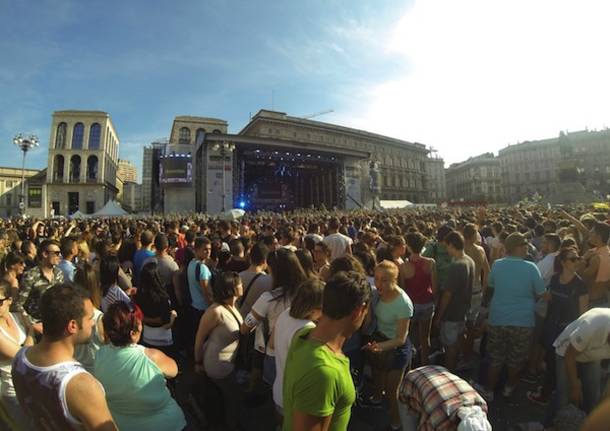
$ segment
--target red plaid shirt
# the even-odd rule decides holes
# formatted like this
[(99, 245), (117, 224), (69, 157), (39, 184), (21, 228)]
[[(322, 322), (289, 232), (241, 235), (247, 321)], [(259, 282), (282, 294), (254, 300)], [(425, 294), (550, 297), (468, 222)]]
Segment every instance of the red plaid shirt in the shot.
[(459, 422), (456, 411), (461, 407), (479, 405), (487, 414), (487, 404), (472, 386), (462, 379), (452, 374), (445, 368), (438, 366), (424, 366), (407, 373), (402, 382), (399, 393), (400, 400), (407, 405), (410, 410), (419, 416), (418, 430), (431, 431), (443, 431), (456, 430)]

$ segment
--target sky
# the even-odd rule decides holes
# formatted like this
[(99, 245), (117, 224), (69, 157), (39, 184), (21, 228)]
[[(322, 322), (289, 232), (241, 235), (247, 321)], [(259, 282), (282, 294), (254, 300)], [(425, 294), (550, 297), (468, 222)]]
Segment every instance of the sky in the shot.
[(372, 0), (184, 0), (173, 2), (150, 0), (87, 2), (72, 0), (0, 1), (0, 132), (1, 166), (19, 166), (18, 150), (12, 145), (12, 137), (19, 132), (39, 135), (41, 147), (28, 154), (27, 168), (46, 167), (52, 111), (65, 109), (102, 110), (110, 114), (120, 139), (120, 157), (131, 160), (141, 169), (142, 147), (159, 138), (168, 136), (175, 115), (190, 115), (222, 118), (229, 122), (229, 133), (237, 133), (259, 109), (275, 109), (298, 117), (333, 109), (315, 120), (358, 128), (433, 147), (448, 165), (488, 151), (496, 152), (509, 144), (557, 136), (560, 131), (593, 130), (610, 126), (610, 58), (608, 52), (610, 1), (519, 0)]

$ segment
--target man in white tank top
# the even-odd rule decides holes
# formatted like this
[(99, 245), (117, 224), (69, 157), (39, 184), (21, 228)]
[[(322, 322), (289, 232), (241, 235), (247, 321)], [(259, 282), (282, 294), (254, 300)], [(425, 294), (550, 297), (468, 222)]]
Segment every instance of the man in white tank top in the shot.
[(112, 431), (117, 429), (107, 405), (104, 391), (100, 383), (73, 358), (75, 345), (86, 343), (91, 336), (94, 319), (94, 308), (86, 292), (79, 288), (68, 284), (58, 284), (45, 291), (40, 302), (40, 312), (44, 330), (41, 342), (35, 346), (22, 348), (17, 354), (13, 363), (12, 376), (17, 397), (25, 413), (31, 418), (37, 429), (53, 431), (80, 430)]

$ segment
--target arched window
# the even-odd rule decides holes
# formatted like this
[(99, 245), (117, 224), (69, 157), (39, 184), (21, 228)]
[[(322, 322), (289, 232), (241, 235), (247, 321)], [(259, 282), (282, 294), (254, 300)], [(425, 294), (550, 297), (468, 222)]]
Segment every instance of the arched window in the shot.
[(69, 174), (70, 182), (75, 182), (73, 183), (79, 182), (80, 176), (81, 160), (80, 156), (76, 155), (73, 155), (70, 160), (70, 172)]
[(196, 145), (200, 145), (203, 143), (205, 136), (206, 131), (202, 128), (198, 128), (196, 132), (196, 139), (195, 141)]
[(213, 132), (215, 134), (221, 134), (221, 131), (218, 129), (214, 129)]
[(73, 129), (72, 141), (72, 145), (71, 148), (74, 149), (82, 149), (83, 147), (84, 127), (83, 123), (79, 122), (80, 123), (76, 123)]
[(53, 166), (53, 181), (62, 182), (63, 182), (64, 174), (64, 157), (61, 155), (56, 155), (54, 159)]
[(66, 145), (66, 139), (67, 125), (64, 121), (57, 126), (57, 127), (55, 143), (55, 148), (58, 149), (64, 149)]
[(97, 180), (98, 170), (98, 160), (97, 156), (93, 155), (88, 157), (87, 162), (87, 182), (91, 181), (92, 182)]
[(179, 144), (190, 144), (191, 137), (191, 133), (189, 128), (186, 127), (182, 127), (179, 132)]
[(98, 150), (100, 146), (101, 131), (101, 127), (99, 123), (93, 123), (90, 128), (89, 138), (88, 149), (93, 150)]

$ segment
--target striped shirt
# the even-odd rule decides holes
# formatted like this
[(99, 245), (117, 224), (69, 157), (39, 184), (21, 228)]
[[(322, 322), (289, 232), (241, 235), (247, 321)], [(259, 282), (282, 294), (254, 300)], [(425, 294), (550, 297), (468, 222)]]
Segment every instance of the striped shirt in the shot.
[(102, 311), (105, 313), (110, 305), (116, 302), (121, 301), (130, 304), (131, 300), (127, 294), (121, 289), (116, 285), (112, 285), (109, 289), (106, 294), (102, 299), (101, 306)]

